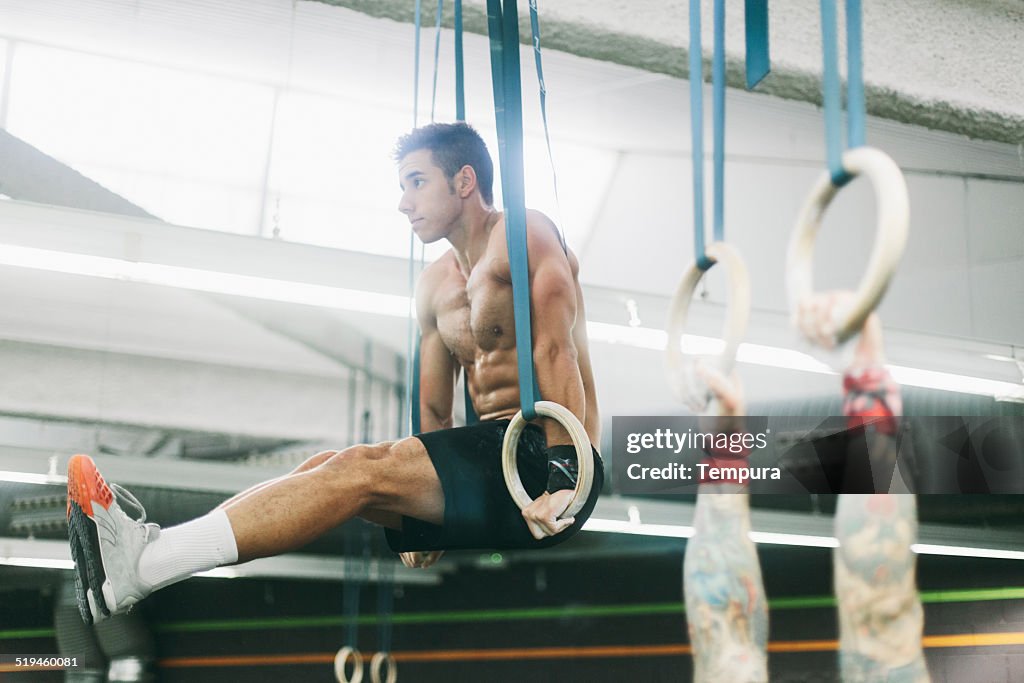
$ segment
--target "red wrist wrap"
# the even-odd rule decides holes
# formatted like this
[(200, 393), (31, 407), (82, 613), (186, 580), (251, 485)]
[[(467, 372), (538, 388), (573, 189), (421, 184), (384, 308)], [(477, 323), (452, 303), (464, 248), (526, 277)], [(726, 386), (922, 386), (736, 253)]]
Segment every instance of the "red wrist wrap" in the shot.
[(886, 369), (882, 367), (872, 367), (843, 375), (843, 384), (845, 393), (843, 411), (848, 418), (847, 423), (848, 428), (872, 425), (877, 431), (888, 434), (895, 434), (897, 427), (895, 417), (902, 414), (902, 403), (899, 386), (894, 382)]

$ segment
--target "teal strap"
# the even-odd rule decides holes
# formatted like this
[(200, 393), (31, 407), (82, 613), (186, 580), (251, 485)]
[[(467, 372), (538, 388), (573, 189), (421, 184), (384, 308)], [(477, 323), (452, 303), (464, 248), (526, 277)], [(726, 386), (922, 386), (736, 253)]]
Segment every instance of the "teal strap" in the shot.
[(441, 29), (443, 6), (443, 0), (438, 0), (436, 12), (435, 37), (434, 54), (434, 61), (430, 117), (431, 124), (435, 121), (437, 86), (439, 67), (439, 54), (441, 33)]
[[(410, 308), (407, 329), (407, 342), (406, 363), (407, 369), (406, 385), (409, 389), (407, 402), (411, 433), (416, 434), (421, 432), (420, 398), (420, 336), (415, 329), (414, 316), (415, 259), (415, 237), (410, 230), (408, 269), (408, 287), (410, 295)], [(413, 106), (413, 128), (417, 127), (420, 66), (421, 0), (416, 0), (415, 7), (414, 99)]]
[(513, 299), (521, 407), (525, 420), (536, 419), (535, 405), (538, 394), (532, 356), (532, 340), (525, 204), (521, 81), (519, 51), (518, 13), (516, 0), (488, 0), (488, 20), (494, 93), (507, 238), (513, 290)]
[(356, 541), (349, 535), (345, 535), (343, 543), (344, 557), (352, 563), (352, 577), (345, 581), (343, 587), (343, 613), (347, 620), (345, 644), (355, 649), (358, 641), (358, 627), (360, 608), (360, 596), (363, 579), (363, 564), (366, 558), (360, 554), (358, 562), (356, 560)]
[(476, 424), (480, 421), (473, 405), (468, 385), (468, 379), (464, 372), (463, 376), (464, 380), (464, 395), (465, 415), (466, 425), (472, 425)]
[(378, 597), (379, 637), (378, 650), (390, 654), (392, 647), (392, 621), (394, 598), (394, 577), (395, 567), (394, 562), (381, 562), (379, 572), (382, 576), (382, 580), (377, 585)]
[(456, 121), (466, 121), (465, 106), (464, 73), (463, 38), (463, 27), (462, 0), (454, 0), (454, 21), (455, 43), (454, 49), (455, 59)]
[(414, 76), (413, 119), (413, 128), (417, 127), (418, 119), (419, 91), (420, 59), (420, 45), (421, 23), (422, 19), (421, 14), (421, 8), (422, 0), (415, 0), (415, 19)]
[[(691, 0), (689, 5), (690, 39), (689, 71), (690, 87), (693, 193), (694, 252), (697, 266), (702, 272), (707, 270), (714, 264), (705, 253), (704, 208), (703, 80), (703, 68), (700, 0)], [(714, 8), (712, 76), (713, 112), (713, 235), (715, 241), (724, 241), (724, 169), (726, 93), (725, 27), (726, 16), (724, 0), (715, 0)], [(767, 0), (745, 0), (745, 24), (747, 51), (746, 60), (746, 80), (748, 88), (752, 88), (769, 73), (770, 65), (768, 46), (768, 15)]]
[(768, 0), (746, 0), (744, 13), (745, 23), (745, 37), (746, 85), (747, 89), (753, 89), (770, 71), (769, 37), (768, 26)]
[[(694, 250), (697, 266), (704, 272), (714, 264), (705, 254), (704, 212), (703, 73), (701, 30), (701, 9), (700, 0), (690, 0), (690, 94), (694, 213)], [(724, 241), (724, 134), (725, 112), (725, 11), (724, 0), (716, 0), (714, 8), (714, 44), (712, 81), (713, 95), (713, 175), (714, 179), (713, 218), (714, 241)]]
[[(532, 38), (535, 65), (539, 87), (539, 99), (546, 144), (552, 172), (552, 178), (556, 204), (560, 207), (560, 203), (557, 176), (550, 137), (546, 105), (547, 90), (543, 73), (540, 29), (538, 11), (537, 0), (529, 0)], [(568, 253), (566, 241), (559, 226), (559, 236), (564, 252)]]
[(712, 76), (713, 102), (713, 160), (714, 182), (713, 228), (715, 241), (724, 241), (724, 173), (726, 68), (725, 61), (725, 0), (716, 0), (714, 7), (714, 39)]
[(863, 146), (865, 142), (866, 111), (863, 76), (862, 49), (862, 23), (861, 0), (847, 0), (846, 6), (847, 20), (847, 66), (848, 72), (847, 95), (848, 125), (848, 145), (852, 148)]
[(412, 368), (410, 409), (412, 434), (418, 434), (422, 432), (421, 411), (420, 402), (421, 366), (420, 347), (421, 337), (417, 334), (415, 344), (415, 350), (413, 356)]
[[(823, 57), (823, 95), (825, 115), (827, 165), (833, 182), (837, 187), (846, 184), (851, 178), (842, 165), (842, 155), (845, 148), (842, 127), (842, 91), (839, 70), (837, 16), (835, 0), (821, 0), (821, 13)], [(849, 147), (862, 146), (865, 142), (865, 104), (862, 59), (862, 25), (860, 0), (847, 0), (846, 7), (847, 18), (848, 116), (847, 143)]]
[(700, 0), (690, 0), (689, 9), (689, 65), (692, 166), (694, 252), (698, 267), (705, 271), (711, 264), (705, 254), (704, 221), (704, 193), (703, 170), (704, 147), (703, 140), (703, 66), (701, 32), (701, 11)]
[(850, 178), (842, 167), (841, 157), (843, 152), (841, 88), (838, 61), (838, 45), (836, 21), (836, 7), (835, 0), (821, 0), (822, 47), (823, 51), (823, 94), (826, 140), (826, 156), (828, 168), (834, 184), (842, 187)]

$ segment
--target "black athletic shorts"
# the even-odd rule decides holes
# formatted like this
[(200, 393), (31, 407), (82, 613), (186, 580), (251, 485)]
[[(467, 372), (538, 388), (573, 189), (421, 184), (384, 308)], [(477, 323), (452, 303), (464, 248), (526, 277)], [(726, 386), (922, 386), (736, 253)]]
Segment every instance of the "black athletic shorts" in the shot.
[[(575, 517), (574, 524), (565, 531), (538, 541), (531, 535), (520, 510), (513, 500), (504, 482), (501, 455), (503, 439), (509, 420), (496, 420), (465, 427), (441, 430), (415, 435), (425, 446), (442, 486), (445, 503), (444, 522), (439, 526), (404, 515), (401, 530), (386, 529), (388, 544), (395, 552), (466, 549), (508, 549), (541, 548), (558, 544), (575, 535), (591, 514), (603, 485), (603, 462), (594, 449), (595, 470), (592, 489), (584, 507)], [(525, 489), (532, 499), (545, 492), (548, 473), (545, 437), (542, 428), (531, 424), (522, 431), (517, 453), (519, 474)]]

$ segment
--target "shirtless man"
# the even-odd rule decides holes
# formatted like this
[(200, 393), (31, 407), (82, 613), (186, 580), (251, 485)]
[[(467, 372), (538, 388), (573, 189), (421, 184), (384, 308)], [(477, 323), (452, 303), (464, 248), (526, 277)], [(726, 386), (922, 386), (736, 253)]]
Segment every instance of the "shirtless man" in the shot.
[[(203, 517), (166, 530), (128, 517), (115, 499), (138, 503), (119, 486), (108, 487), (87, 455), (73, 456), (68, 467), (69, 538), (76, 567), (80, 611), (87, 622), (122, 612), (156, 590), (213, 567), (284, 553), (301, 547), (356, 515), (385, 526), (389, 543), (408, 567), (429, 567), (446, 548), (540, 548), (562, 542), (577, 532), (592, 511), (603, 482), (602, 462), (595, 452), (595, 478), (587, 504), (574, 518), (558, 519), (572, 498), (575, 452), (568, 434), (554, 421), (542, 420), (524, 430), (517, 453), (521, 478), (534, 503), (520, 512), (504, 486), (500, 449), (506, 426), (519, 407), (511, 280), (504, 217), (492, 205), (493, 164), (483, 140), (470, 126), (461, 123), (428, 125), (400, 138), (396, 151), (402, 195), (399, 208), (424, 244), (446, 239), (452, 249), (422, 272), (415, 301), (421, 330), (421, 410), (423, 433), (399, 440), (318, 453), (289, 474), (243, 491)], [(564, 249), (552, 221), (538, 212), (526, 213), (533, 330), (533, 357), (541, 396), (567, 407), (582, 421), (593, 444), (599, 443), (599, 423), (576, 258)], [(463, 369), (479, 425), (452, 429), (454, 387), (457, 370)]]
[[(915, 580), (915, 557), (910, 548), (917, 535), (916, 503), (913, 494), (840, 494), (835, 517), (835, 534), (839, 542), (833, 560), (840, 629), (840, 670), (843, 683), (926, 683), (930, 680), (922, 651), (923, 611)], [(764, 683), (767, 679), (768, 609), (756, 551), (748, 536), (750, 529), (749, 494), (745, 483), (709, 482), (700, 484), (695, 513), (695, 534), (688, 544), (684, 561), (684, 588), (690, 639), (693, 646), (695, 683)], [(868, 436), (876, 491), (908, 491), (901, 481), (889, 480), (893, 474), (895, 422), (889, 419), (903, 413), (899, 389), (885, 371), (881, 326), (876, 314), (871, 314), (854, 345), (852, 359), (842, 378), (845, 394), (843, 409), (852, 427), (872, 418)], [(803, 334), (819, 345), (830, 347), (832, 311), (850, 295), (832, 292), (817, 296), (800, 309), (797, 323)], [(719, 431), (738, 430), (745, 411), (740, 383), (704, 368), (700, 372), (720, 406)], [(736, 455), (708, 453), (708, 461), (736, 466)]]

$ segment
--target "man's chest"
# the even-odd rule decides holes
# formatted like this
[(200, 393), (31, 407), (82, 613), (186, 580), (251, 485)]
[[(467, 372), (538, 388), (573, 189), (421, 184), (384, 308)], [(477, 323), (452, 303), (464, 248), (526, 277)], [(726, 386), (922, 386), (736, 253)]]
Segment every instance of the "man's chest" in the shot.
[(494, 267), (486, 264), (481, 264), (470, 273), (468, 278), (451, 278), (440, 293), (437, 311), (438, 330), (445, 344), (460, 361), (472, 363), (478, 351), (488, 352), (514, 344), (514, 322), (511, 285), (498, 276)]

